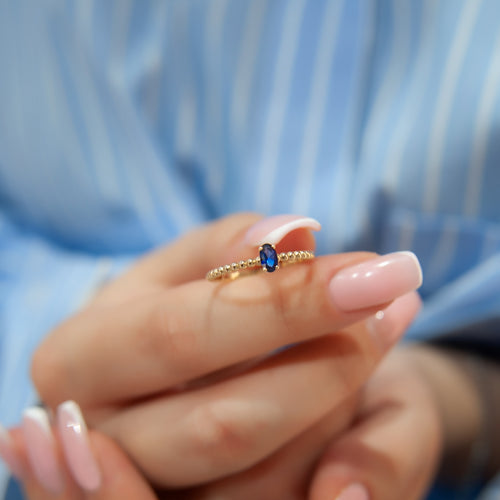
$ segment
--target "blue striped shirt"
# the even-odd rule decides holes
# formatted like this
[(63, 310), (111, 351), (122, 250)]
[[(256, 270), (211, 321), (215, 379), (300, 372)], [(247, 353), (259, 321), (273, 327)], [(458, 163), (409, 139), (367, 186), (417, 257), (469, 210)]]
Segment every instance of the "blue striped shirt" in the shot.
[(493, 0), (140, 0), (38, 0), (2, 0), (0, 8), (0, 420), (9, 426), (19, 421), (21, 410), (37, 399), (27, 372), (32, 351), (52, 326), (76, 310), (103, 280), (118, 273), (143, 252), (169, 241), (195, 225), (234, 211), (253, 210), (268, 214), (303, 213), (319, 219), (324, 225), (317, 242), (320, 253), (367, 249), (383, 253), (407, 248), (419, 255), (424, 271), (424, 310), (408, 335), (411, 340), (444, 337), (468, 339), (489, 347), (499, 346), (500, 286), (500, 2)]

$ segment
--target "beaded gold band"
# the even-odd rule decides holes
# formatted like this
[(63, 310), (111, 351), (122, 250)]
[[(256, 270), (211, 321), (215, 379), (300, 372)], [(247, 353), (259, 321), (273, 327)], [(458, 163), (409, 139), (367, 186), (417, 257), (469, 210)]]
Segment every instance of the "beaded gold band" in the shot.
[(314, 258), (314, 253), (311, 251), (296, 251), (277, 253), (273, 245), (265, 244), (259, 248), (259, 257), (244, 260), (210, 270), (206, 275), (206, 280), (213, 281), (228, 278), (234, 278), (238, 277), (241, 271), (254, 271), (260, 268), (264, 271), (268, 272), (272, 272), (279, 268), (281, 264), (289, 264), (303, 262)]

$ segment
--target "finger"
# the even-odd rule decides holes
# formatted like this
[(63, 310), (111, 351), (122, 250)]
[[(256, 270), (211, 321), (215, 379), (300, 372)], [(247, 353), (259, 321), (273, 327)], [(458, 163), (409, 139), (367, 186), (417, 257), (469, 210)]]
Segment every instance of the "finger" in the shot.
[(276, 244), (279, 251), (314, 250), (315, 244), (311, 231), (320, 230), (320, 224), (314, 219), (302, 216), (282, 215), (263, 219), (257, 214), (245, 213), (228, 216), (194, 230), (167, 246), (151, 253), (142, 259), (114, 284), (108, 287), (99, 296), (99, 302), (115, 303), (125, 296), (131, 289), (138, 288), (139, 285), (156, 283), (165, 286), (171, 286), (202, 278), (212, 268), (256, 257), (256, 249), (263, 243)]
[(313, 500), (348, 500), (352, 498), (371, 500), (417, 500), (423, 497), (435, 470), (441, 444), (438, 416), (434, 410), (427, 389), (410, 377), (404, 379), (405, 367), (400, 367), (396, 370), (388, 370), (369, 385), (366, 392), (367, 396), (358, 422), (346, 435), (328, 447), (315, 471), (309, 498)]
[[(345, 332), (340, 332), (292, 347), (269, 359), (249, 372), (206, 388), (151, 401), (124, 411), (106, 421), (102, 428), (120, 443), (158, 485), (179, 487), (209, 481), (247, 468), (262, 460), (304, 431), (353, 394), (367, 378), (383, 353), (379, 339), (372, 336), (363, 321)], [(398, 328), (407, 324), (410, 318), (402, 320), (403, 314), (398, 311)], [(388, 333), (393, 342), (402, 334), (402, 330)], [(385, 319), (394, 325), (393, 315), (388, 309)], [(397, 300), (391, 307), (397, 307)]]
[(43, 343), (34, 356), (32, 377), (45, 403), (53, 405), (71, 397), (83, 405), (120, 401), (165, 390), (175, 385), (224, 367), (267, 353), (284, 345), (303, 341), (335, 331), (372, 314), (392, 300), (421, 285), (421, 271), (415, 255), (403, 252), (375, 258), (372, 254), (346, 254), (319, 258), (311, 262), (294, 265), (274, 276), (255, 276), (218, 285), (204, 281), (188, 283), (151, 296), (137, 299), (118, 307), (89, 309), (60, 327)]
[(64, 472), (62, 456), (59, 444), (53, 432), (47, 411), (39, 407), (28, 408), (24, 413), (22, 424), (22, 434), (28, 460), (33, 478), (37, 481), (30, 481), (26, 482), (27, 486), (36, 489), (43, 488), (48, 498), (53, 498), (61, 495), (72, 489), (72, 485), (64, 480), (67, 476)]
[[(41, 437), (36, 435), (33, 430), (27, 433), (24, 429), (14, 429), (9, 435), (10, 456), (15, 456), (17, 476), (22, 483), (26, 496), (31, 500), (152, 500), (157, 499), (151, 487), (125, 454), (110, 438), (93, 431), (87, 433), (86, 427), (78, 408), (71, 402), (67, 402), (58, 416), (57, 428), (50, 429), (51, 449), (45, 449), (46, 443), (40, 443)], [(39, 472), (47, 473), (48, 468), (43, 469), (43, 458), (50, 462), (57, 461), (59, 483), (56, 487), (53, 479), (48, 479)], [(34, 437), (38, 443), (34, 446), (43, 449), (33, 450), (33, 442), (25, 440), (27, 436)], [(48, 472), (52, 477), (55, 472)]]
[(358, 396), (353, 395), (333, 410), (323, 419), (278, 450), (269, 457), (254, 466), (239, 473), (191, 490), (189, 500), (214, 500), (218, 498), (229, 500), (273, 500), (277, 499), (296, 500), (305, 500), (311, 473), (324, 447), (324, 443), (329, 442), (350, 424), (357, 404)]
[(105, 435), (92, 431), (90, 434), (90, 439), (93, 452), (98, 459), (100, 469), (102, 472), (102, 484), (95, 492), (87, 493), (86, 500), (156, 500), (157, 498), (151, 487), (145, 479), (123, 451), (118, 446), (118, 445)]
[(14, 428), (8, 431), (2, 426), (0, 429), (0, 455), (9, 472), (23, 487), (25, 493), (25, 497), (31, 500), (49, 500), (55, 496), (46, 490), (37, 480), (31, 468), (27, 455), (21, 428)]
[(21, 484), (27, 499), (34, 500), (84, 500), (84, 494), (72, 479), (65, 464), (56, 434), (50, 425), (48, 414), (41, 408), (31, 408), (26, 411), (21, 426), (13, 429), (8, 433), (10, 456), (15, 458), (18, 467), (13, 469), (8, 465)]

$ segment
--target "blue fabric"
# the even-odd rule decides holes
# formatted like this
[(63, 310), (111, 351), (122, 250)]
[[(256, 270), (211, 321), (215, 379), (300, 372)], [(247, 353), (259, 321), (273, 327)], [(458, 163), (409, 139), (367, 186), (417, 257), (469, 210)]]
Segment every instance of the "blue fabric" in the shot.
[[(101, 281), (119, 272), (139, 254), (172, 239), (197, 224), (234, 211), (253, 210), (265, 213), (304, 213), (319, 219), (324, 227), (317, 240), (320, 253), (366, 248), (383, 253), (407, 248), (418, 254), (424, 270), (424, 311), (407, 336), (412, 339), (460, 336), (498, 345), (500, 305), (500, 140), (500, 3), (495, 0), (184, 0), (180, 1), (6, 0), (0, 3), (0, 381), (0, 420), (8, 426), (18, 421), (22, 409), (37, 399), (28, 379), (29, 358), (39, 341), (56, 323), (76, 310)], [(486, 331), (479, 329), (486, 322), (492, 327)]]
[(500, 496), (500, 475), (498, 475), (488, 486), (480, 496), (480, 500), (497, 500)]
[(11, 479), (8, 483), (6, 490), (5, 496), (5, 500), (23, 500), (24, 496), (20, 486), (18, 482)]

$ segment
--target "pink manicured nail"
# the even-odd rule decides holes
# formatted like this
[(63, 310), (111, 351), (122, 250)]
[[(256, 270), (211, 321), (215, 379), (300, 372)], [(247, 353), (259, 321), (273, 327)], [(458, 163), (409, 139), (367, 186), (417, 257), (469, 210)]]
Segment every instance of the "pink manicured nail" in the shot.
[(13, 446), (13, 444), (9, 434), (5, 428), (0, 425), (0, 456), (6, 464), (12, 475), (19, 479), (23, 477), (25, 471), (23, 466)]
[(377, 313), (366, 320), (366, 324), (368, 329), (380, 342), (382, 348), (387, 349), (397, 341), (404, 333), (408, 328), (421, 308), (422, 302), (417, 292), (412, 291), (396, 299), (384, 310)]
[(59, 406), (57, 412), (58, 427), (65, 456), (70, 469), (75, 480), (84, 490), (91, 491), (97, 490), (101, 484), (101, 475), (96, 461), (92, 453), (90, 446), (87, 429), (83, 416), (79, 407), (74, 401), (67, 401)]
[(360, 484), (352, 484), (342, 491), (340, 495), (336, 497), (336, 500), (370, 500), (369, 494), (365, 487)]
[(329, 286), (331, 296), (336, 306), (345, 311), (351, 311), (371, 307), (389, 302), (402, 295), (418, 288), (422, 282), (422, 271), (417, 257), (411, 252), (396, 252), (379, 257), (339, 271), (331, 280)]
[(35, 475), (41, 484), (51, 493), (58, 494), (62, 492), (64, 487), (61, 470), (56, 455), (55, 441), (52, 433), (47, 412), (41, 408), (37, 407), (26, 409), (24, 413), (22, 427), (27, 449), (27, 452), (31, 466)]
[(245, 243), (252, 246), (258, 246), (267, 243), (274, 245), (278, 243), (289, 233), (294, 230), (302, 228), (310, 229), (318, 232), (321, 228), (320, 224), (316, 219), (301, 216), (291, 215), (279, 215), (266, 218), (258, 222), (249, 229), (245, 237)]

